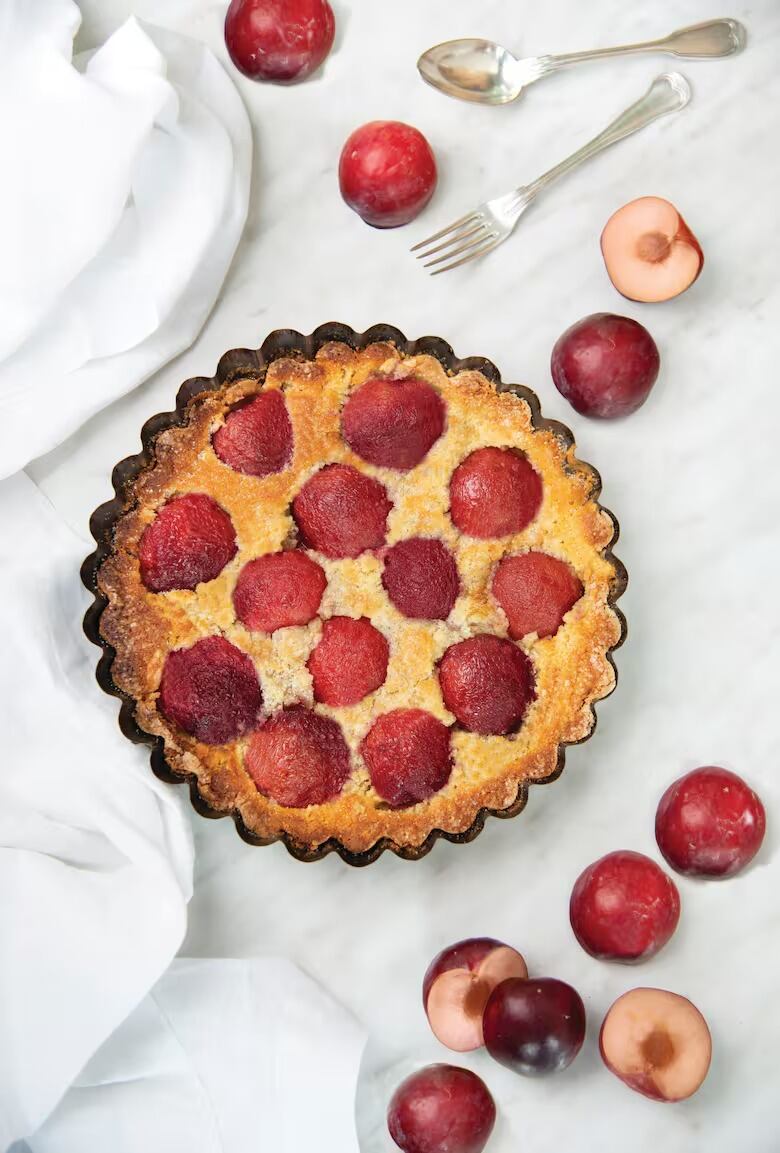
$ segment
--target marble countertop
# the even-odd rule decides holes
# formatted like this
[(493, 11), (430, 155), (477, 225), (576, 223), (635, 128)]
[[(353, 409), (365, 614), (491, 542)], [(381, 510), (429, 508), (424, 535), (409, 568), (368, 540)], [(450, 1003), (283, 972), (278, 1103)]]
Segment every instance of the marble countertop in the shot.
[[(296, 961), (353, 1010), (371, 1032), (357, 1102), (363, 1153), (390, 1150), (382, 1114), (399, 1077), (419, 1063), (449, 1057), (429, 1033), (420, 1004), (421, 975), (437, 949), (461, 937), (490, 934), (520, 947), (534, 973), (560, 976), (580, 989), (590, 1015), (586, 1049), (567, 1073), (540, 1082), (523, 1081), (478, 1054), (462, 1059), (489, 1081), (502, 1114), (491, 1153), (731, 1151), (770, 1153), (780, 1146), (775, 1084), (780, 1025), (775, 990), (780, 938), (777, 814), (780, 808), (778, 568), (780, 564), (780, 470), (776, 450), (780, 407), (776, 219), (780, 172), (780, 10), (774, 0), (734, 3), (729, 14), (746, 21), (752, 41), (737, 60), (698, 64), (650, 56), (585, 67), (538, 84), (515, 106), (488, 110), (448, 101), (415, 79), (415, 55), (431, 43), (460, 35), (489, 35), (529, 54), (651, 37), (716, 14), (703, 0), (636, 6), (613, 0), (549, 0), (546, 4), (334, 0), (339, 26), (337, 49), (318, 78), (290, 90), (238, 80), (255, 126), (256, 155), (251, 219), (220, 299), (196, 346), (29, 470), (85, 540), (88, 514), (108, 495), (111, 466), (138, 447), (140, 425), (152, 413), (169, 408), (183, 378), (211, 373), (224, 349), (258, 345), (274, 327), (311, 328), (336, 319), (358, 328), (389, 321), (412, 337), (434, 332), (452, 342), (458, 355), (484, 355), (539, 393), (545, 413), (574, 427), (581, 456), (602, 471), (605, 501), (623, 525), (618, 551), (632, 577), (623, 603), (630, 639), (617, 656), (621, 681), (590, 742), (569, 752), (563, 778), (533, 792), (525, 814), (510, 822), (492, 821), (470, 847), (441, 843), (419, 864), (385, 856), (363, 871), (334, 859), (300, 865), (279, 846), (255, 850), (238, 839), (230, 822), (193, 819), (198, 854), (185, 956), (283, 954)], [(626, 847), (654, 854), (653, 817), (658, 797), (672, 778), (701, 763), (721, 763), (745, 775), (764, 797), (769, 817), (767, 840), (755, 866), (743, 878), (709, 885), (680, 880), (683, 912), (677, 936), (657, 958), (636, 970), (592, 961), (574, 942), (566, 916), (571, 885), (583, 866), (610, 849)], [(408, 246), (485, 198), (532, 178), (580, 145), (645, 90), (653, 76), (677, 65), (693, 83), (693, 103), (562, 180), (528, 212), (514, 238), (488, 260), (429, 281), (407, 252)], [(601, 1067), (595, 1044), (601, 1017), (616, 995), (637, 984), (657, 985), (687, 994), (707, 1016), (715, 1039), (712, 1072), (698, 1096), (679, 1106), (659, 1106), (631, 1093)], [(597, 425), (575, 415), (551, 385), (548, 357), (556, 337), (577, 318), (599, 310), (623, 312), (647, 325), (662, 351), (661, 379), (644, 409), (622, 423)], [(440, 161), (441, 189), (420, 220), (402, 231), (371, 231), (340, 201), (335, 173), (341, 145), (354, 126), (373, 118), (406, 119), (427, 133)], [(666, 305), (642, 306), (621, 299), (608, 282), (599, 251), (598, 235), (614, 208), (644, 193), (665, 196), (678, 206), (701, 241), (707, 259), (702, 277), (686, 295)], [(130, 12), (205, 39), (223, 59), (222, 0), (85, 0), (81, 48), (100, 40)]]

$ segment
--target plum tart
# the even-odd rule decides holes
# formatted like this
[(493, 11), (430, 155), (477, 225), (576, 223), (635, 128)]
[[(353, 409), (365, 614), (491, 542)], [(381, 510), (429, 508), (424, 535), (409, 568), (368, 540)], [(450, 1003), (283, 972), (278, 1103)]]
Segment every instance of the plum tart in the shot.
[(232, 814), (243, 837), (260, 844), (282, 839), (294, 855), (310, 860), (334, 849), (353, 864), (367, 863), (388, 847), (406, 858), (422, 856), (437, 838), (472, 840), (489, 812), (508, 817), (523, 808), (530, 784), (554, 779), (563, 765), (563, 746), (586, 739), (595, 723), (593, 704), (615, 687), (611, 652), (623, 639), (624, 621), (615, 604), (627, 578), (610, 550), (618, 531), (613, 517), (598, 504), (599, 475), (577, 459), (569, 430), (541, 418), (537, 400), (528, 389), (504, 384), (490, 361), (457, 361), (448, 345), (432, 337), (413, 343), (383, 325), (362, 334), (329, 324), (309, 337), (286, 331), (273, 334), (258, 352), (226, 353), (215, 378), (185, 383), (175, 412), (151, 419), (143, 431), (144, 452), (116, 467), (117, 498), (97, 511), (91, 526), (100, 546), (84, 567), (84, 580), (97, 594), (85, 628), (105, 650), (98, 675), (104, 688), (124, 699), (121, 720), (127, 736), (154, 744), (153, 768), (172, 779), (189, 779), (196, 807), (213, 815)]

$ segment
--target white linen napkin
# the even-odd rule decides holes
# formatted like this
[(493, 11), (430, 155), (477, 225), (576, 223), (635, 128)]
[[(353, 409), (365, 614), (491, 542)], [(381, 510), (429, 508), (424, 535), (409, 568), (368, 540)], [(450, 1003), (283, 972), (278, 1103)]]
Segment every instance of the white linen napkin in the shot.
[(0, 1150), (37, 1129), (94, 1052), (136, 1006), (168, 965), (183, 939), (192, 874), (191, 830), (180, 792), (157, 781), (149, 771), (147, 751), (129, 744), (117, 730), (117, 703), (102, 694), (93, 680), (97, 651), (81, 633), (81, 618), (89, 599), (77, 573), (87, 547), (63, 523), (30, 479), (23, 473), (0, 483), (0, 698), (3, 714), (3, 751), (0, 790)]
[(192, 849), (185, 792), (156, 781), (149, 768), (147, 751), (128, 744), (116, 728), (117, 703), (102, 695), (93, 679), (97, 652), (81, 633), (80, 621), (89, 599), (77, 576), (86, 545), (69, 530), (25, 473), (0, 482), (0, 696), (6, 720), (0, 800), (0, 1149), (25, 1136), (32, 1153), (84, 1153), (106, 1148), (115, 1153), (255, 1153), (259, 1147), (284, 1152), (358, 1153), (354, 1122), (355, 1091), (364, 1036), (350, 1015), (285, 959), (177, 961), (165, 972), (183, 937), (192, 875)]
[(31, 1153), (86, 1153), (110, 1149), (112, 1153), (248, 1153), (358, 1153), (353, 1098), (365, 1036), (355, 1022), (310, 979), (285, 960), (265, 958), (253, 960), (176, 960), (141, 1005), (94, 1057), (53, 1115), (29, 1143)]
[(247, 115), (235, 87), (212, 53), (197, 41), (130, 19), (86, 60), (72, 60), (73, 40), (81, 18), (73, 0), (2, 0), (0, 17), (0, 154), (3, 158), (0, 203), (0, 475), (6, 477), (62, 441), (94, 413), (135, 386), (192, 343), (213, 305), (237, 245), (247, 214), (251, 161), (251, 135)]

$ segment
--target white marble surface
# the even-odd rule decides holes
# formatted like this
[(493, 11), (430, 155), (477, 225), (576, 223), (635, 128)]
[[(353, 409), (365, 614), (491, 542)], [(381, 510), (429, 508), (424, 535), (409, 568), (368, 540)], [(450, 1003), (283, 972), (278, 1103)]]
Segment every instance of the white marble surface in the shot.
[[(489, 195), (531, 178), (582, 143), (672, 64), (659, 56), (592, 66), (540, 83), (518, 105), (492, 111), (449, 102), (417, 81), (413, 60), (429, 43), (459, 35), (491, 35), (531, 54), (653, 36), (719, 13), (703, 0), (639, 6), (612, 0), (557, 0), (520, 6), (507, 0), (335, 1), (340, 30), (335, 53), (319, 77), (293, 90), (239, 83), (255, 125), (257, 151), (251, 220), (220, 300), (197, 345), (134, 394), (107, 411), (30, 471), (84, 537), (88, 515), (109, 493), (110, 467), (136, 448), (145, 417), (171, 405), (181, 379), (212, 372), (222, 350), (258, 344), (276, 326), (308, 330), (334, 318), (359, 328), (387, 320), (414, 336), (435, 332), (451, 341), (459, 355), (482, 354), (539, 393), (546, 413), (574, 426), (581, 454), (603, 472), (604, 498), (624, 526), (619, 551), (632, 576), (625, 600), (631, 638), (619, 655), (620, 686), (601, 711), (596, 737), (571, 753), (561, 781), (533, 792), (526, 813), (512, 822), (493, 821), (471, 847), (440, 844), (424, 862), (407, 864), (390, 856), (359, 872), (332, 858), (313, 866), (296, 863), (281, 848), (253, 849), (239, 841), (230, 823), (193, 819), (198, 849), (196, 885), (184, 954), (242, 956), (279, 952), (293, 959), (353, 1009), (372, 1032), (357, 1107), (364, 1153), (390, 1149), (383, 1127), (384, 1103), (401, 1070), (447, 1056), (428, 1033), (418, 992), (424, 968), (439, 947), (462, 936), (489, 933), (519, 946), (535, 972), (560, 976), (579, 987), (591, 1017), (586, 1048), (569, 1072), (543, 1082), (522, 1081), (480, 1056), (465, 1059), (495, 1090), (501, 1113), (492, 1153), (568, 1151), (774, 1151), (780, 1146), (776, 1092), (780, 1021), (775, 992), (780, 936), (777, 900), (780, 745), (777, 734), (779, 533), (777, 209), (780, 186), (780, 11), (775, 0), (735, 3), (729, 12), (750, 27), (750, 49), (736, 61), (679, 65), (694, 85), (693, 104), (563, 181), (528, 213), (514, 239), (482, 264), (430, 282), (407, 254), (408, 246)], [(743, 772), (763, 795), (770, 815), (767, 841), (756, 866), (743, 878), (710, 886), (680, 881), (684, 913), (677, 936), (657, 959), (636, 970), (597, 963), (580, 951), (568, 927), (567, 900), (574, 877), (593, 858), (617, 846), (653, 852), (652, 818), (659, 794), (675, 775), (709, 761)], [(710, 1019), (716, 1049), (711, 1075), (697, 1098), (678, 1106), (658, 1106), (631, 1093), (602, 1069), (594, 1046), (599, 1022), (611, 999), (635, 984), (655, 984), (688, 994)], [(662, 377), (646, 407), (623, 423), (596, 425), (574, 415), (551, 385), (548, 363), (552, 343), (569, 323), (597, 309), (619, 311), (647, 324), (662, 350)], [(335, 172), (341, 143), (356, 124), (379, 117), (408, 119), (428, 134), (441, 163), (440, 191), (417, 225), (385, 233), (368, 230), (339, 200)], [(666, 196), (677, 204), (701, 240), (707, 261), (699, 282), (679, 300), (660, 306), (634, 305), (615, 295), (597, 247), (600, 229), (615, 207), (643, 193)], [(86, 0), (81, 47), (96, 43), (130, 11), (203, 37), (222, 56), (222, 0)]]

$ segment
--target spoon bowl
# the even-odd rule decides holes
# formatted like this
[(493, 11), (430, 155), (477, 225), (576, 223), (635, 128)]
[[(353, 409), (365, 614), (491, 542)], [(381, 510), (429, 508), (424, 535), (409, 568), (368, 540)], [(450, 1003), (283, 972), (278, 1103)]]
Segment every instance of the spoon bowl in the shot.
[(425, 52), (419, 59), (417, 65), (420, 74), (425, 81), (446, 94), (468, 101), (493, 105), (510, 103), (518, 98), (527, 82), (521, 78), (521, 62), (506, 48), (490, 40), (478, 39), (458, 39), (439, 44)]

